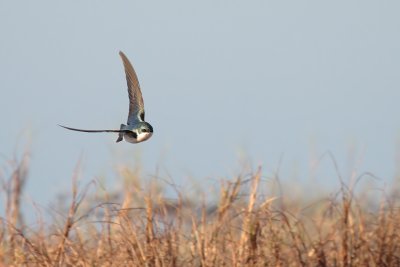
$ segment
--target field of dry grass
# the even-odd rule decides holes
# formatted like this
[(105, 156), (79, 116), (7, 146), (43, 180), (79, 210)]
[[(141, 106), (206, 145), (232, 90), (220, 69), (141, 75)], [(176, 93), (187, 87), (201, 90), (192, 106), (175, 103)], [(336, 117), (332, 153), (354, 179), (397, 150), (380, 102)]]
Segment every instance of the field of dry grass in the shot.
[[(111, 192), (101, 189), (99, 184), (92, 184), (87, 187), (77, 185), (77, 177), (72, 178), (72, 189), (66, 206), (50, 212), (53, 220), (41, 220), (38, 215), (38, 224), (34, 227), (24, 224), (21, 203), (21, 197), (28, 170), (27, 162), (22, 159), (8, 162), (11, 171), (1, 172), (2, 187), (0, 193), (5, 210), (5, 216), (0, 218), (0, 266), (400, 266), (400, 214), (397, 191), (381, 192), (381, 199), (370, 199), (361, 193), (355, 193), (356, 182), (351, 186), (339, 177), (340, 187), (325, 195), (313, 200), (307, 198), (308, 191), (300, 197), (288, 193), (283, 194), (278, 190), (265, 190), (271, 180), (279, 185), (279, 177), (265, 177), (261, 169), (220, 182), (218, 188), (219, 192), (187, 193), (171, 182), (154, 179), (151, 183), (144, 181), (139, 173), (124, 168), (120, 173), (123, 184), (121, 191)], [(354, 181), (362, 182), (363, 177), (372, 175), (364, 174)]]

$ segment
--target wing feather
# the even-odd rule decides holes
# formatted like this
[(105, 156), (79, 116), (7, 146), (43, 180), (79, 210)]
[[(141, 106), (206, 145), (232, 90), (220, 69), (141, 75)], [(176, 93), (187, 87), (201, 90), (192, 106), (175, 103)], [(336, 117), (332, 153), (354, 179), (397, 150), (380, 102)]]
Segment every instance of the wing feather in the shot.
[(116, 132), (118, 133), (123, 132), (127, 132), (127, 130), (91, 130), (81, 129), (73, 128), (61, 125), (59, 125), (59, 126), (69, 130), (75, 131), (86, 132), (92, 133), (103, 132)]
[(127, 83), (129, 99), (129, 105), (128, 124), (132, 124), (138, 121), (144, 121), (144, 104), (142, 95), (138, 78), (136, 73), (132, 65), (128, 59), (121, 50), (119, 53), (122, 59), (125, 71)]

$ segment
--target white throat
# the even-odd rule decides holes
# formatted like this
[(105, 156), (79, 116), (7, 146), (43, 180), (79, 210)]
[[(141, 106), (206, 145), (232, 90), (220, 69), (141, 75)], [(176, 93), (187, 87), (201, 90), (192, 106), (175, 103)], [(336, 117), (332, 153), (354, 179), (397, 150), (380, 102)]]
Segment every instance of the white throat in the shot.
[(128, 135), (124, 135), (125, 142), (126, 141), (132, 143), (137, 143), (145, 141), (149, 139), (152, 135), (152, 133), (145, 132), (147, 133), (140, 133), (137, 137), (136, 139)]
[(152, 133), (150, 132), (146, 132), (144, 133), (140, 133), (137, 137), (137, 142), (142, 142), (148, 140), (152, 135)]

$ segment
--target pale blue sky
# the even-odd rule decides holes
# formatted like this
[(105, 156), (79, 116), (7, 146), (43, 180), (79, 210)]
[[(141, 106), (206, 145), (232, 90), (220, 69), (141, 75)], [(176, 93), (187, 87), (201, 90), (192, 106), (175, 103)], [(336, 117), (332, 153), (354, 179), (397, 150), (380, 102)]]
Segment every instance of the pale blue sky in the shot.
[[(26, 195), (44, 205), (69, 187), (73, 170), (79, 158), (83, 158), (82, 175), (86, 180), (105, 175), (112, 180), (115, 169), (121, 162), (133, 166), (139, 159), (144, 168), (144, 178), (153, 175), (158, 165), (170, 173), (179, 184), (185, 184), (188, 175), (199, 179), (226, 177), (240, 170), (240, 158), (249, 158), (254, 165), (263, 164), (266, 174), (275, 170), (282, 155), (282, 173), (304, 178), (309, 175), (310, 162), (328, 150), (333, 152), (342, 170), (346, 171), (353, 150), (358, 170), (371, 172), (390, 182), (396, 171), (396, 153), (399, 147), (400, 115), (400, 1), (214, 1), (78, 1), (4, 1), (0, 2), (0, 120), (3, 126), (0, 132), (0, 153), (10, 158), (16, 149), (20, 152), (29, 135), (32, 145), (31, 169)], [(153, 125), (155, 133), (150, 141), (135, 145), (115, 142), (117, 136), (112, 134), (90, 134), (71, 132), (56, 126), (62, 124), (79, 128), (117, 128), (126, 121), (128, 104), (123, 66), (118, 55), (119, 50), (123, 50), (132, 62), (139, 76), (146, 106), (146, 119)], [(329, 172), (322, 177), (322, 184), (335, 179), (331, 166)]]

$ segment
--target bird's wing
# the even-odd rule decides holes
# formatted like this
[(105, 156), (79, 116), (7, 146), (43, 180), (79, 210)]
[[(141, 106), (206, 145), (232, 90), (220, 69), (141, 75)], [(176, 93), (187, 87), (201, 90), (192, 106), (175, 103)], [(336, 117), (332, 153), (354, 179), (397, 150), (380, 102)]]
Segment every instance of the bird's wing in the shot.
[(141, 91), (139, 82), (135, 71), (133, 67), (128, 59), (123, 52), (120, 51), (119, 54), (121, 57), (123, 62), (126, 75), (127, 84), (128, 88), (129, 100), (129, 105), (128, 124), (133, 124), (138, 121), (144, 121), (144, 117), (145, 113), (144, 108), (144, 104)]
[(127, 130), (89, 130), (73, 128), (61, 125), (59, 125), (59, 126), (69, 130), (84, 132), (94, 133), (101, 132), (127, 132)]

